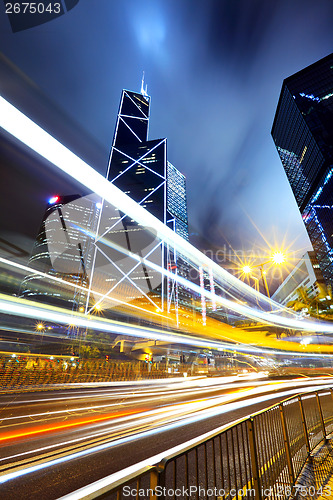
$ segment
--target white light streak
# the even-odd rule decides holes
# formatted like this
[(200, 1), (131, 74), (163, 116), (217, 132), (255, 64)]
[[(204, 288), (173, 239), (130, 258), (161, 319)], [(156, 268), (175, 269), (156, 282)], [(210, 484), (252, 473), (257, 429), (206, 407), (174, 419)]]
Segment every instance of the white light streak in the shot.
[[(68, 312), (60, 308), (43, 304), (37, 303), (23, 299), (0, 294), (0, 312), (30, 318), (34, 318), (38, 317), (41, 320), (53, 322), (67, 325), (70, 324), (84, 328), (89, 328), (110, 333), (136, 336), (170, 342), (171, 343), (179, 343), (192, 346), (216, 348), (221, 348), (224, 342), (213, 341), (187, 336), (185, 334), (175, 333), (171, 334), (156, 329), (130, 325), (102, 318), (98, 318), (94, 316), (89, 316), (75, 312)], [(259, 352), (258, 349), (253, 348), (253, 352)]]
[[(257, 297), (258, 293), (250, 287), (223, 269), (160, 221), (119, 189), (100, 174), (35, 123), (2, 97), (0, 95), (0, 126), (19, 140), (80, 183), (106, 200), (145, 227), (151, 227), (156, 231), (159, 238), (169, 244), (176, 247), (179, 252), (192, 260), (197, 265), (212, 270), (215, 277), (220, 277), (224, 281), (242, 290), (251, 296)], [(260, 294), (262, 300), (268, 303), (272, 302), (266, 297)]]
[[(16, 138), (84, 186), (91, 190), (146, 228), (151, 227), (156, 233), (158, 238), (166, 243), (175, 247), (179, 254), (183, 255), (193, 263), (207, 271), (212, 270), (215, 279), (226, 285), (230, 286), (253, 299), (260, 299), (263, 304), (267, 304), (270, 309), (282, 307), (230, 274), (151, 214), (68, 149), (2, 97), (0, 95), (0, 126)], [(216, 296), (205, 290), (204, 295), (212, 301), (215, 299), (217, 303), (248, 317), (272, 324), (305, 331), (329, 333), (333, 333), (333, 325), (318, 321), (306, 321), (284, 317), (280, 314), (266, 312)], [(176, 279), (179, 283), (186, 282), (186, 286), (193, 290), (197, 288), (194, 284), (172, 274), (172, 279)], [(283, 309), (284, 312), (290, 315), (290, 310)], [(167, 270), (163, 274), (168, 275)]]
[[(117, 446), (151, 436), (161, 432), (172, 430), (180, 426), (196, 423), (205, 419), (211, 417), (237, 410), (244, 407), (244, 401), (239, 401), (217, 406), (184, 419), (161, 426), (156, 429), (152, 429), (95, 446), (88, 449), (73, 453), (66, 456), (19, 470), (0, 476), (0, 484), (17, 478), (77, 459)], [(249, 406), (255, 405), (272, 400), (272, 399), (288, 397), (299, 393), (299, 389), (296, 388), (291, 390), (269, 395), (261, 396), (246, 400), (246, 405)], [(170, 453), (170, 449), (148, 459), (151, 465), (157, 463), (164, 458), (164, 456)], [(83, 498), (81, 497), (73, 496), (76, 492), (66, 496), (62, 499), (66, 499)], [(108, 477), (113, 479), (109, 484), (114, 481), (115, 476), (121, 474), (125, 471), (121, 471)], [(181, 449), (187, 445), (187, 442), (175, 448)], [(324, 388), (326, 389), (330, 386), (326, 385), (316, 388), (319, 390)], [(90, 485), (80, 490), (80, 492), (93, 486)], [(200, 438), (196, 438), (193, 442), (200, 440), (204, 436), (200, 436)], [(101, 484), (98, 480), (94, 485)], [(134, 467), (140, 466), (141, 462)]]

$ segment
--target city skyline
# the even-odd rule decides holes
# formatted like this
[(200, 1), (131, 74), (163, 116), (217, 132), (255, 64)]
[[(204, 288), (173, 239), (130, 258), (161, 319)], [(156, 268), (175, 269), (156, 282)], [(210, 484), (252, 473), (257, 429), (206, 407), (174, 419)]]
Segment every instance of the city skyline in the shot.
[[(332, 36), (328, 21), (332, 7), (329, 2), (320, 2), (315, 8), (311, 2), (280, 3), (271, 10), (262, 2), (256, 2), (261, 14), (254, 24), (254, 8), (243, 2), (210, 2), (206, 8), (198, 3), (192, 12), (188, 3), (143, 2), (139, 7), (130, 1), (121, 7), (100, 2), (99, 12), (92, 13), (82, 1), (67, 15), (43, 26), (15, 34), (11, 33), (6, 17), (2, 16), (0, 41), (3, 54), (21, 69), (40, 89), (100, 143), (99, 171), (105, 171), (120, 87), (139, 89), (143, 69), (153, 102), (151, 135), (155, 137), (169, 137), (169, 160), (180, 168), (187, 177), (189, 196), (189, 213), (192, 224), (192, 239), (201, 248), (219, 248), (229, 243), (236, 249), (253, 245), (266, 247), (276, 239), (276, 244), (289, 243), (296, 239), (292, 249), (303, 253), (309, 244), (269, 134), (274, 115), (274, 111), (283, 78), (330, 53)], [(96, 37), (91, 49), (86, 46), (82, 24), (89, 12), (96, 23), (90, 25), (90, 36), (98, 26), (104, 37)], [(107, 14), (111, 24), (122, 22), (122, 31), (114, 28), (112, 49), (107, 55), (108, 35), (103, 31)], [(190, 40), (186, 35), (191, 26), (197, 35)], [(77, 61), (75, 68), (69, 62), (74, 57)], [(215, 19), (220, 19), (221, 25), (218, 31)], [(309, 19), (318, 19), (317, 23), (308, 23)], [(295, 16), (302, 6), (302, 16)], [(107, 70), (102, 72), (101, 63)]]
[(333, 281), (333, 79), (333, 0), (65, 0), (11, 3), (6, 0), (0, 3), (0, 309), (0, 387), (2, 394), (1, 499), (148, 497), (253, 498), (332, 495), (333, 484), (330, 449), (333, 414), (333, 289), (324, 286), (323, 274)]

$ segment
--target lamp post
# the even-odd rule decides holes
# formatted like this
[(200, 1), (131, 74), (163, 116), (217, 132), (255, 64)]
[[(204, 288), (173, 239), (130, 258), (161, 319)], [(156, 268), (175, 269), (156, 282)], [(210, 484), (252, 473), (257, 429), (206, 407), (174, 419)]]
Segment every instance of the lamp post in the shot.
[(264, 286), (267, 297), (270, 298), (270, 295), (268, 286), (266, 276), (266, 271), (264, 269), (264, 263), (258, 266), (260, 268), (261, 276)]
[(285, 256), (281, 251), (277, 251), (272, 254), (271, 259), (252, 266), (248, 265), (243, 266), (242, 268), (242, 272), (246, 275), (251, 275), (253, 269), (255, 268), (259, 268), (260, 270), (261, 277), (265, 291), (266, 294), (269, 299), (270, 295), (266, 277), (266, 271), (264, 268), (265, 265), (270, 264), (281, 265), (286, 260)]

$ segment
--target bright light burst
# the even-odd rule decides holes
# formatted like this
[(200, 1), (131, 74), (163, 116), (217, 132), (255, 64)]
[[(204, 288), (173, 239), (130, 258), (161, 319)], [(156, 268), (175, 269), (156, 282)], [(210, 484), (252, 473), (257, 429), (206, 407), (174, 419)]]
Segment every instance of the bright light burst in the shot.
[(285, 262), (286, 259), (284, 254), (280, 251), (279, 251), (272, 253), (272, 259), (273, 263), (279, 265)]
[(252, 272), (252, 268), (250, 266), (246, 265), (242, 268), (242, 270), (244, 274), (248, 274)]

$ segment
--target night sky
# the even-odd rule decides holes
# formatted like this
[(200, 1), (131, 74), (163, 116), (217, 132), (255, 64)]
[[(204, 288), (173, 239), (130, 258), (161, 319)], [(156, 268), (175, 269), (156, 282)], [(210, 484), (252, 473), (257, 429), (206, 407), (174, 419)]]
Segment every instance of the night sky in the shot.
[[(91, 137), (99, 153), (95, 166), (101, 172), (105, 171), (122, 88), (139, 91), (143, 70), (151, 99), (150, 139), (168, 137), (168, 159), (187, 176), (189, 216), (193, 241), (202, 248), (221, 247), (229, 243), (236, 249), (249, 249), (256, 245), (267, 249), (269, 245), (289, 245), (301, 255), (310, 246), (298, 210), (271, 137), (270, 132), (283, 79), (332, 52), (333, 42), (333, 0), (182, 0), (80, 0), (76, 7), (59, 18), (40, 26), (13, 34), (2, 3), (0, 7), (0, 51), (30, 79), (29, 85), (46, 96), (72, 120), (67, 127), (75, 127)], [(42, 209), (48, 196), (53, 194), (54, 186), (51, 182), (37, 197)], [(23, 187), (18, 183), (17, 197)], [(47, 117), (43, 116), (40, 121), (47, 124)]]

